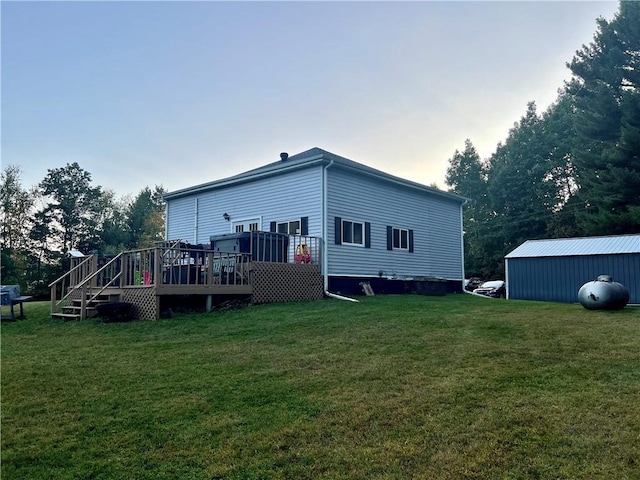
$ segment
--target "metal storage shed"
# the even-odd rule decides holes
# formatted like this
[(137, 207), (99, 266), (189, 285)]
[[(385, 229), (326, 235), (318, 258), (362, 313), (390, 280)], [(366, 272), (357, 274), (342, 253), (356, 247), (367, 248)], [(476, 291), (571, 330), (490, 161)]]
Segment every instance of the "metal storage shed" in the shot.
[(630, 304), (640, 304), (640, 234), (628, 235), (540, 240), (528, 240), (505, 256), (507, 298), (574, 303), (578, 301), (577, 292), (584, 283), (596, 279), (598, 275), (604, 274), (611, 275), (615, 281), (624, 285), (630, 292)]

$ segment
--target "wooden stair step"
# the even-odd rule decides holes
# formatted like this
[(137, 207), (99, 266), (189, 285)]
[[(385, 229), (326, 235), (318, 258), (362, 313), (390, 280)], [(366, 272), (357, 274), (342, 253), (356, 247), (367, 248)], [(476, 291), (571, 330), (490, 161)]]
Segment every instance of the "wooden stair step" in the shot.
[[(62, 308), (62, 313), (70, 315), (75, 315), (80, 317), (82, 308), (81, 306), (66, 306)], [(87, 318), (91, 318), (97, 316), (98, 310), (94, 306), (88, 305), (86, 307), (86, 314)]]
[[(111, 302), (118, 301), (120, 300), (120, 296), (110, 296), (106, 297), (98, 297), (92, 300), (89, 298), (86, 299), (86, 302), (91, 303), (107, 303)], [(75, 299), (71, 301), (75, 303), (80, 303), (82, 299)]]
[[(64, 310), (75, 311), (81, 311), (83, 307), (74, 305), (70, 305), (62, 308), (63, 312)], [(95, 306), (90, 305), (85, 306), (86, 310), (96, 310)]]
[(80, 316), (79, 314), (61, 313), (52, 313), (51, 316), (53, 318), (60, 318), (66, 320), (80, 320)]

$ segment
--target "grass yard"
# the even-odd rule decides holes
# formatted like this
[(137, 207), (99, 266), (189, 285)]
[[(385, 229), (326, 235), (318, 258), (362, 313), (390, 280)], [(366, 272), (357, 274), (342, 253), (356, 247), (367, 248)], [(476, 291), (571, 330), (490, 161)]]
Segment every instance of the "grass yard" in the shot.
[(333, 300), (304, 303), (260, 306), (214, 314), (179, 315), (167, 321), (105, 324), (90, 320), (69, 324), (48, 319), (48, 303), (25, 303), (26, 320), (2, 324), (2, 479), (640, 479), (640, 308), (629, 307), (616, 312), (588, 311), (577, 305), (494, 300), (454, 294), (446, 297), (406, 296), (364, 297), (360, 304)]

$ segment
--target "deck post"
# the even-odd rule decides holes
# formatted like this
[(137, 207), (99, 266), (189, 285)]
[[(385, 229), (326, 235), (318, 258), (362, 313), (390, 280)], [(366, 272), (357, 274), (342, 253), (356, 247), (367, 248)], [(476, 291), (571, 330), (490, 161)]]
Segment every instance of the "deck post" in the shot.
[(51, 308), (50, 312), (53, 313), (57, 313), (57, 286), (55, 283), (51, 285)]
[(87, 315), (86, 311), (87, 303), (87, 285), (83, 283), (82, 287), (81, 306), (80, 316), (80, 320), (82, 320), (86, 319)]
[(207, 254), (206, 267), (206, 283), (209, 287), (213, 285), (214, 271), (213, 273), (214, 267), (214, 256), (212, 252), (208, 252)]
[(208, 313), (212, 311), (212, 295), (210, 294), (206, 296), (206, 312)]
[(121, 253), (120, 264), (120, 273), (119, 271), (120, 278), (119, 283), (120, 287), (124, 287), (126, 284), (126, 275), (125, 273), (126, 269), (126, 265), (128, 260), (126, 252)]
[[(89, 270), (90, 268), (89, 275), (90, 275), (96, 272), (98, 268), (98, 259), (97, 255), (92, 255)], [(91, 286), (95, 288), (97, 285), (98, 278), (94, 277), (91, 282)]]
[(161, 248), (157, 247), (154, 250), (154, 259), (153, 263), (154, 267), (153, 280), (153, 284), (157, 289), (157, 286), (163, 283), (162, 275), (162, 271), (164, 260), (164, 252)]

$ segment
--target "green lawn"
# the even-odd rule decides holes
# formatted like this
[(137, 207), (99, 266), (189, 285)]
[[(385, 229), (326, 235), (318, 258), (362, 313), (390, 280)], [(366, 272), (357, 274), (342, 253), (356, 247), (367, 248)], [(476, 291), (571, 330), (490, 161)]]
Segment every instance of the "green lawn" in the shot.
[(443, 297), (411, 296), (364, 297), (360, 303), (328, 300), (306, 303), (259, 306), (219, 313), (177, 316), (167, 321), (105, 324), (92, 320), (68, 323), (48, 319), (48, 303), (25, 303), (26, 320), (2, 324), (2, 479), (439, 479), (640, 479), (640, 307), (611, 312), (588, 311), (577, 305), (483, 299), (467, 295)]

